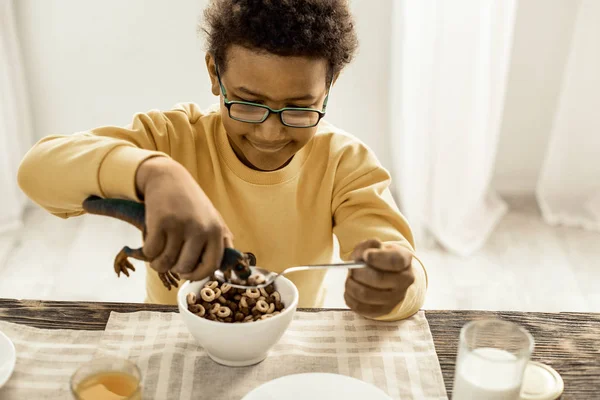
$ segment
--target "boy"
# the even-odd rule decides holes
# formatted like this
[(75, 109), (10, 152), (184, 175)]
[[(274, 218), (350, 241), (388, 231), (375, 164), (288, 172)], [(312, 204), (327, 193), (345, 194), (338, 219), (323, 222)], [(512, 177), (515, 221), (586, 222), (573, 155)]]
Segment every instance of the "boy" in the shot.
[[(368, 318), (395, 320), (411, 316), (422, 306), (428, 281), (422, 265), (413, 262), (413, 240), (408, 224), (398, 210), (388, 189), (390, 178), (373, 154), (361, 142), (322, 120), (330, 90), (345, 65), (350, 62), (357, 45), (352, 18), (345, 0), (290, 0), (284, 1), (214, 0), (205, 12), (208, 48), (206, 63), (214, 95), (220, 96), (220, 106), (204, 113), (194, 104), (181, 104), (169, 110), (136, 114), (129, 127), (105, 126), (72, 135), (53, 135), (40, 140), (25, 157), (19, 171), (19, 185), (32, 200), (56, 216), (66, 218), (82, 214), (81, 202), (90, 195), (145, 202), (147, 234), (143, 250), (155, 272), (177, 271), (182, 279), (199, 280), (209, 276), (220, 262), (225, 246), (254, 253), (260, 266), (279, 271), (293, 265), (331, 262), (333, 255), (333, 234), (339, 239), (342, 259), (364, 260), (369, 268), (350, 271), (346, 280), (345, 301), (352, 310)], [(299, 307), (317, 307), (322, 304), (324, 271), (309, 271), (290, 276), (300, 291)], [(176, 304), (176, 290), (166, 291), (156, 273), (147, 273), (147, 302)]]

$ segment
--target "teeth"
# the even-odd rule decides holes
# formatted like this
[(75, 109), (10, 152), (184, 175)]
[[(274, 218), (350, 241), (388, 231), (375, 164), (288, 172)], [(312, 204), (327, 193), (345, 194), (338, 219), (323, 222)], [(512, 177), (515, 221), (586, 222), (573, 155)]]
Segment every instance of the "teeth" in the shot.
[(273, 152), (279, 151), (280, 150), (284, 148), (287, 144), (287, 143), (275, 147), (267, 146), (261, 146), (261, 145), (250, 142), (251, 145), (255, 148), (260, 151)]

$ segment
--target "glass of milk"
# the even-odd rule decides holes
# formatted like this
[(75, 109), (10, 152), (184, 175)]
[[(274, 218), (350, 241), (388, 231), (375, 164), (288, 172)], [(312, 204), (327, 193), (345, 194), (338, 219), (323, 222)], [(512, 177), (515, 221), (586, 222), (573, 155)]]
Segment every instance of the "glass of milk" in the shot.
[(458, 353), (456, 363), (452, 400), (478, 399), (495, 400), (519, 400), (524, 373), (534, 347), (534, 340), (531, 334), (520, 326), (514, 323), (497, 319), (486, 319), (469, 322), (461, 329)]

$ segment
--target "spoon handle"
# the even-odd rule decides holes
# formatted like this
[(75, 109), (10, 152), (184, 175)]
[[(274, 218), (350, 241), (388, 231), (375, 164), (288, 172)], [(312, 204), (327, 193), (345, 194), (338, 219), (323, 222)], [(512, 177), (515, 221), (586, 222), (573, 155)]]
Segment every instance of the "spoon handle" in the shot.
[(365, 268), (367, 265), (363, 262), (350, 262), (346, 263), (339, 263), (319, 264), (315, 264), (300, 266), (291, 267), (286, 269), (279, 274), (284, 275), (291, 272), (295, 272), (308, 270), (315, 269), (352, 269)]

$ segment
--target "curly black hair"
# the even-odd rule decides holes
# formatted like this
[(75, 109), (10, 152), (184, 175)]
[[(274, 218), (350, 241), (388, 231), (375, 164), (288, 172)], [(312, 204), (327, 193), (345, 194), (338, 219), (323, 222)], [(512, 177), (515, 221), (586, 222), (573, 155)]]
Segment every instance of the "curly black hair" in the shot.
[(326, 59), (333, 74), (340, 72), (352, 59), (358, 44), (353, 18), (350, 12), (347, 0), (212, 0), (204, 13), (205, 24), (199, 24), (199, 30), (204, 32), (207, 37), (208, 50), (213, 56), (220, 69), (226, 69), (226, 52), (229, 46), (238, 45), (282, 56), (301, 56)]

